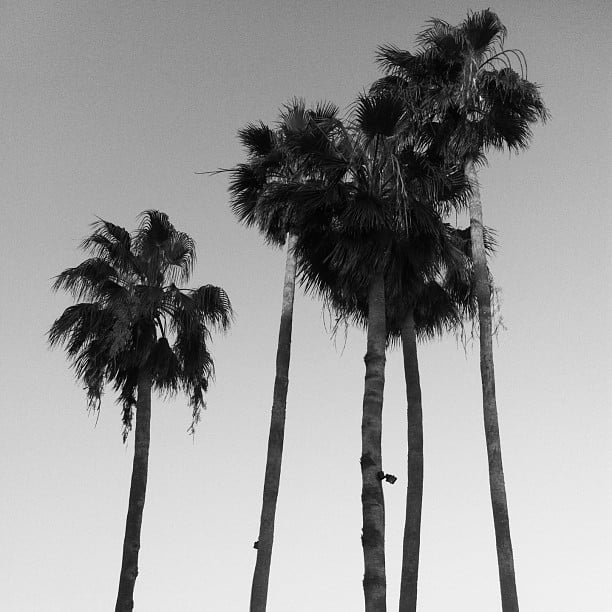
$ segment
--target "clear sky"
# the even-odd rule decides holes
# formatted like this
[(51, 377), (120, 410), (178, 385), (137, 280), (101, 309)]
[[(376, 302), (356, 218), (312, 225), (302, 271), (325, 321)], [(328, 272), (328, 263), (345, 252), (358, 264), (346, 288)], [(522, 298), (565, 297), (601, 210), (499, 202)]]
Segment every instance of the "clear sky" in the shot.
[[(159, 208), (197, 241), (199, 258), (192, 284), (216, 283), (227, 289), (238, 315), (232, 331), (212, 344), (218, 375), (194, 441), (186, 433), (191, 419), (186, 399), (154, 400), (149, 480), (135, 601), (140, 612), (246, 611), (255, 557), (280, 308), (284, 255), (235, 222), (228, 208), (226, 176), (198, 176), (194, 172), (230, 166), (244, 159), (235, 132), (248, 121), (275, 121), (278, 108), (292, 96), (332, 100), (344, 108), (379, 75), (373, 62), (376, 45), (390, 42), (409, 49), (430, 16), (458, 23), (470, 9), (486, 8), (461, 2), (378, 0), (106, 2), (5, 0), (0, 8), (0, 180), (2, 268), (0, 378), (0, 608), (9, 612), (107, 612), (115, 602), (133, 449), (132, 439), (122, 446), (120, 412), (109, 392), (96, 425), (61, 351), (48, 351), (44, 333), (70, 300), (50, 292), (51, 278), (84, 257), (77, 247), (96, 215), (133, 229), (142, 209)], [(510, 32), (506, 47), (522, 48), (553, 116), (549, 125), (536, 128), (531, 149), (520, 156), (495, 155), (481, 174), (486, 223), (498, 229), (500, 247), (491, 267), (502, 292), (504, 326), (496, 347), (498, 403), (519, 597), (524, 612), (610, 610), (611, 532), (610, 295), (610, 10), (603, 0), (582, 3), (516, 0), (493, 5)], [(320, 305), (297, 292), (286, 438), (268, 612), (354, 611), (363, 609), (359, 454), (365, 335), (357, 330), (335, 344), (328, 338)], [(426, 461), (419, 602), (421, 612), (448, 610), (492, 611), (500, 609), (493, 529), (489, 499), (476, 346), (463, 350), (452, 337), (421, 348)], [(389, 610), (397, 607), (405, 492), (405, 404), (401, 354), (389, 353), (385, 397), (383, 453), (385, 470), (399, 476), (396, 485), (386, 487)]]

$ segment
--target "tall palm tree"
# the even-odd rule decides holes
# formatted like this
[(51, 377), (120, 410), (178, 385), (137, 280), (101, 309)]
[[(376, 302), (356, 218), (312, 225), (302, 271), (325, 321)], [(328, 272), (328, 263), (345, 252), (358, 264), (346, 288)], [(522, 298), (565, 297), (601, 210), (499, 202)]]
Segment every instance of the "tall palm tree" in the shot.
[(247, 161), (230, 169), (231, 179), (229, 190), (231, 195), (231, 206), (238, 219), (247, 226), (256, 226), (268, 242), (279, 246), (286, 244), (286, 260), (280, 325), (276, 361), (276, 368), (259, 533), (256, 544), (257, 556), (252, 584), (250, 607), (251, 612), (265, 612), (266, 607), (273, 545), (276, 508), (280, 484), (290, 360), (293, 311), (296, 272), (295, 229), (288, 218), (283, 189), (288, 184), (300, 183), (304, 176), (299, 160), (292, 156), (285, 145), (287, 133), (304, 127), (310, 115), (321, 118), (336, 113), (334, 105), (320, 105), (307, 110), (302, 100), (294, 100), (283, 108), (277, 128), (273, 129), (262, 123), (248, 125), (239, 132), (239, 138), (247, 154)]
[[(442, 226), (445, 230), (434, 241), (430, 236), (425, 242), (409, 245), (417, 252), (404, 264), (399, 281), (395, 283), (396, 296), (390, 318), (390, 336), (400, 339), (403, 355), (407, 405), (407, 440), (408, 446), (406, 499), (400, 595), (400, 610), (416, 610), (424, 470), (422, 404), (417, 345), (417, 337), (428, 339), (449, 330), (454, 330), (461, 325), (464, 318), (471, 315), (472, 303), (468, 274), (469, 262), (457, 244), (461, 233)], [(431, 263), (422, 260), (424, 255), (429, 256)], [(437, 252), (431, 253), (433, 246)]]
[[(521, 51), (503, 49), (506, 30), (496, 14), (487, 9), (470, 15), (457, 27), (434, 18), (418, 37), (419, 49), (415, 54), (389, 46), (379, 48), (379, 61), (389, 76), (387, 85), (407, 89), (425, 100), (433, 121), (432, 140), (449, 155), (464, 162), (466, 175), (471, 184), (470, 217), (473, 271), (478, 308), (480, 335), (480, 356), (485, 432), (489, 469), (489, 480), (495, 530), (502, 605), (504, 612), (518, 611), (518, 603), (496, 403), (492, 339), (491, 288), (484, 247), (482, 205), (475, 166), (484, 161), (484, 154), (490, 148), (520, 151), (527, 147), (531, 137), (530, 125), (538, 120), (545, 121), (548, 115), (537, 86), (526, 79), (526, 60)], [(511, 67), (518, 62), (518, 72)]]
[[(385, 512), (382, 485), (383, 472), (381, 443), (386, 331), (384, 275), (388, 260), (386, 237), (391, 230), (390, 213), (395, 203), (392, 178), (391, 139), (400, 116), (390, 100), (372, 101), (362, 96), (356, 107), (354, 125), (344, 126), (339, 120), (330, 128), (316, 123), (293, 143), (299, 155), (303, 156), (319, 170), (319, 176), (298, 190), (298, 196), (309, 201), (296, 245), (306, 282), (324, 294), (328, 282), (349, 300), (358, 288), (366, 294), (367, 312), (367, 341), (361, 434), (362, 448), (360, 461), (362, 480), (362, 543), (364, 559), (364, 575), (363, 584), (366, 612), (382, 612), (386, 611), (385, 530)], [(315, 269), (317, 260), (327, 263), (324, 275)]]
[[(403, 184), (409, 195), (409, 207), (397, 209), (403, 221), (389, 237), (389, 263), (385, 272), (386, 331), (388, 344), (401, 343), (403, 352), (407, 402), (408, 471), (400, 605), (402, 610), (416, 609), (423, 482), (423, 436), (421, 395), (416, 338), (427, 339), (458, 327), (466, 317), (473, 317), (474, 303), (469, 273), (471, 263), (466, 247), (466, 230), (457, 230), (442, 221), (442, 214), (465, 205), (466, 187), (459, 167), (447, 165), (429, 151), (417, 151), (407, 140), (398, 158), (403, 176)], [(316, 276), (326, 279), (329, 288), (328, 299), (337, 312), (361, 326), (367, 327), (367, 293), (354, 287), (349, 300), (346, 293), (336, 293), (328, 270), (331, 254), (322, 252), (321, 239), (316, 237), (319, 244)]]
[[(350, 122), (346, 126), (339, 121), (314, 122), (311, 129), (302, 134), (294, 134), (287, 144), (316, 168), (311, 179), (296, 187), (292, 200), (296, 205), (292, 212), (295, 224), (300, 227), (296, 247), (300, 272), (307, 289), (323, 295), (337, 312), (363, 323), (367, 330), (366, 372), (362, 424), (362, 506), (363, 512), (364, 590), (366, 610), (386, 610), (386, 589), (384, 547), (384, 503), (381, 481), (387, 477), (383, 472), (380, 443), (386, 338), (388, 334), (388, 298), (397, 292), (398, 277), (411, 260), (400, 251), (418, 254), (423, 263), (411, 262), (419, 279), (433, 273), (436, 264), (420, 254), (419, 237), (423, 245), (436, 243), (435, 233), (441, 225), (435, 205), (438, 189), (434, 180), (422, 181), (417, 190), (411, 166), (417, 153), (401, 135), (411, 118), (402, 101), (383, 92), (379, 95), (358, 97)], [(427, 164), (431, 171), (436, 164)]]
[[(417, 336), (424, 340), (460, 326), (465, 318), (474, 316), (475, 304), (470, 277), (471, 262), (469, 258), (469, 230), (455, 230), (438, 219), (436, 228), (433, 218), (430, 231), (420, 233), (413, 228), (409, 235), (399, 232), (391, 237), (389, 263), (385, 275), (385, 295), (387, 344), (402, 343), (408, 412), (408, 472), (401, 589), (400, 609), (416, 609), (423, 482), (423, 436), (421, 394), (417, 349)], [(313, 232), (309, 238), (311, 247), (300, 244), (300, 249), (313, 249), (305, 258), (309, 263), (301, 265), (311, 289), (316, 282), (315, 291), (323, 294), (338, 315), (362, 327), (367, 327), (368, 313), (367, 291), (365, 287), (355, 287), (351, 292), (335, 285), (334, 271), (330, 269), (335, 239), (327, 240), (325, 234)], [(408, 210), (408, 221), (412, 220), (412, 210)], [(430, 202), (432, 209), (436, 202)]]
[(93, 255), (76, 267), (64, 270), (56, 279), (53, 288), (70, 292), (78, 303), (66, 309), (49, 329), (50, 346), (63, 345), (79, 379), (85, 383), (90, 410), (99, 411), (104, 385), (111, 383), (123, 408), (123, 437), (125, 442), (136, 410), (135, 446), (116, 612), (127, 612), (133, 610), (133, 592), (138, 570), (141, 525), (147, 484), (152, 390), (172, 394), (181, 390), (188, 394), (192, 412), (191, 431), (195, 426), (205, 405), (204, 396), (214, 372), (214, 364), (208, 348), (211, 327), (226, 331), (232, 318), (232, 308), (226, 292), (219, 287), (208, 285), (193, 289), (183, 289), (174, 284), (188, 282), (195, 260), (195, 244), (188, 235), (176, 230), (165, 213), (149, 210), (142, 213), (139, 229), (132, 235), (123, 228), (101, 219), (93, 224), (94, 232), (82, 242), (82, 248)]
[[(473, 283), (471, 277), (472, 262), (469, 229), (459, 230), (444, 225), (438, 240), (411, 246), (417, 251), (403, 267), (402, 278), (394, 284), (396, 293), (388, 319), (391, 339), (399, 339), (403, 352), (407, 402), (408, 471), (399, 608), (401, 612), (416, 611), (419, 562), (424, 460), (423, 446), (422, 404), (417, 344), (417, 339), (427, 340), (446, 332), (461, 329), (466, 321), (474, 318), (476, 309)], [(436, 248), (435, 257), (434, 278), (427, 280), (414, 275), (415, 266), (423, 261), (423, 255), (431, 257), (432, 245)], [(486, 250), (494, 250), (494, 241), (489, 230), (486, 236)]]
[[(394, 237), (392, 263), (386, 279), (387, 293), (387, 332), (391, 342), (400, 342), (403, 352), (407, 402), (407, 485), (399, 610), (416, 611), (424, 469), (422, 407), (417, 345), (417, 337), (423, 341), (461, 327), (466, 319), (473, 319), (476, 310), (471, 271), (473, 266), (469, 230), (457, 230), (441, 220), (450, 212), (464, 209), (470, 192), (461, 164), (446, 162), (431, 146), (427, 146), (423, 133), (428, 127), (415, 96), (402, 96), (414, 115), (408, 130), (402, 167), (406, 186), (410, 191), (411, 209), (422, 208), (430, 213), (431, 219), (426, 232), (419, 233), (411, 222), (409, 232)], [(486, 245), (488, 250), (495, 248), (491, 232), (487, 230)], [(385, 91), (376, 84), (371, 90)]]

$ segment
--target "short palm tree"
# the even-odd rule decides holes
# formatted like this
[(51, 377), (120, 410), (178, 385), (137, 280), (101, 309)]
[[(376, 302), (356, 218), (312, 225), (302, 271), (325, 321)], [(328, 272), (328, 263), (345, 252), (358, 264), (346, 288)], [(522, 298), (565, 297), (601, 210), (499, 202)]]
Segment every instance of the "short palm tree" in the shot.
[(247, 161), (229, 170), (231, 177), (230, 188), (232, 210), (244, 225), (257, 227), (268, 243), (280, 246), (286, 244), (286, 259), (282, 306), (276, 362), (276, 368), (259, 534), (256, 544), (257, 556), (252, 585), (250, 607), (251, 612), (264, 612), (266, 608), (273, 546), (275, 517), (280, 484), (286, 413), (296, 271), (295, 230), (290, 221), (284, 196), (285, 187), (303, 180), (304, 176), (299, 159), (292, 156), (285, 145), (286, 134), (303, 126), (309, 116), (323, 117), (337, 112), (333, 105), (320, 105), (308, 111), (301, 100), (295, 100), (284, 107), (276, 130), (262, 123), (248, 125), (239, 132), (239, 138), (247, 154)]
[(127, 612), (133, 610), (133, 592), (137, 575), (141, 527), (148, 471), (152, 389), (168, 395), (182, 390), (188, 395), (192, 411), (191, 431), (196, 424), (205, 405), (204, 394), (214, 373), (214, 364), (208, 348), (211, 328), (227, 330), (232, 317), (231, 305), (225, 290), (209, 285), (193, 289), (183, 289), (174, 284), (188, 282), (195, 260), (195, 244), (188, 235), (175, 229), (165, 213), (150, 210), (142, 213), (139, 229), (132, 235), (123, 228), (101, 219), (93, 224), (94, 232), (82, 242), (82, 248), (93, 255), (77, 266), (64, 271), (56, 278), (53, 288), (70, 292), (78, 303), (68, 308), (52, 325), (48, 335), (51, 346), (63, 345), (79, 379), (85, 383), (90, 409), (99, 410), (104, 386), (108, 383), (113, 385), (123, 409), (123, 432), (124, 442), (132, 426), (134, 411), (136, 418), (135, 447), (116, 611)]
[[(475, 165), (484, 161), (484, 154), (490, 148), (520, 151), (527, 147), (531, 137), (530, 124), (547, 119), (547, 113), (537, 86), (526, 79), (526, 60), (520, 51), (503, 49), (506, 30), (496, 14), (487, 9), (470, 15), (458, 27), (434, 18), (418, 38), (420, 48), (415, 54), (389, 46), (379, 48), (379, 61), (388, 74), (386, 85), (407, 92), (419, 98), (431, 119), (431, 140), (448, 155), (463, 162), (472, 188), (470, 203), (471, 239), (474, 267), (473, 271), (479, 318), (483, 407), (489, 469), (489, 476), (497, 550), (502, 605), (504, 612), (519, 610), (497, 415), (492, 343), (491, 288), (485, 253), (481, 199)], [(512, 68), (513, 63), (519, 63), (519, 73)]]

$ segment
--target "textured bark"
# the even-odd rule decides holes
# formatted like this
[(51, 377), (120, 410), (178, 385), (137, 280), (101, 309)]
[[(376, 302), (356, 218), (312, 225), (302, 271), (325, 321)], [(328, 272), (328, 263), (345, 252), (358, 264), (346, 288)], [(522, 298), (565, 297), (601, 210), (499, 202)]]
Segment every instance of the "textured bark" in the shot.
[(471, 161), (466, 168), (466, 172), (472, 186), (473, 194), (470, 203), (471, 235), (472, 251), (478, 308), (480, 333), (480, 364), (482, 384), (484, 423), (489, 470), (489, 478), (496, 542), (502, 606), (503, 612), (515, 612), (519, 610), (505, 486), (503, 470), (496, 401), (493, 354), (491, 297), (491, 290), (484, 246), (482, 207), (475, 166)]
[(381, 441), (386, 339), (384, 281), (382, 271), (373, 278), (369, 291), (368, 306), (367, 351), (365, 358), (365, 378), (362, 423), (362, 454), (361, 458), (363, 531), (362, 540), (364, 559), (364, 575), (363, 584), (366, 612), (386, 612), (386, 585), (384, 544), (385, 514), (381, 477), (382, 472)]
[(413, 311), (409, 311), (402, 325), (401, 334), (403, 353), (407, 403), (408, 473), (405, 522), (403, 544), (403, 557), (401, 578), (399, 612), (415, 612), (417, 604), (417, 589), (419, 561), (423, 484), (423, 439), (422, 406), (416, 336)]
[(134, 606), (133, 597), (135, 583), (138, 572), (138, 557), (140, 546), (140, 536), (147, 483), (150, 436), (151, 396), (151, 377), (147, 375), (142, 375), (139, 380), (138, 385), (136, 409), (135, 444), (133, 465), (124, 540), (121, 572), (115, 612), (131, 612)]
[(286, 410), (286, 403), (291, 346), (292, 323), (296, 268), (296, 260), (294, 249), (296, 238), (290, 234), (287, 244), (287, 255), (283, 294), (283, 300), (276, 363), (276, 371), (268, 446), (262, 508), (256, 562), (252, 585), (250, 607), (251, 612), (264, 612), (266, 608), (273, 542), (275, 517), (280, 481)]

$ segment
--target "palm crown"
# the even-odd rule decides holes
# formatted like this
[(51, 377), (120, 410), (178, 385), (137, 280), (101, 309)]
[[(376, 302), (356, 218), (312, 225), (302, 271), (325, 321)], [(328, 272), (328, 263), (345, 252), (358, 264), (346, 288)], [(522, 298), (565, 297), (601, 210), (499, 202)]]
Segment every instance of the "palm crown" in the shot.
[(432, 19), (418, 37), (419, 48), (416, 53), (401, 50), (390, 44), (378, 48), (378, 62), (388, 75), (378, 83), (377, 87), (401, 90), (419, 103), (429, 119), (431, 140), (459, 155), (479, 161), (488, 148), (507, 148), (517, 151), (526, 148), (531, 138), (531, 124), (548, 119), (548, 112), (540, 95), (539, 86), (527, 80), (527, 64), (523, 53), (516, 49), (503, 49), (506, 30), (496, 14), (488, 10), (472, 13), (457, 27), (439, 19)]
[(232, 316), (231, 304), (224, 289), (210, 285), (192, 289), (181, 289), (175, 284), (188, 282), (195, 259), (195, 244), (187, 234), (177, 231), (164, 213), (150, 210), (142, 213), (139, 229), (132, 235), (123, 228), (101, 219), (93, 224), (94, 232), (82, 242), (82, 248), (93, 256), (76, 267), (65, 270), (55, 280), (53, 290), (64, 289), (80, 302), (68, 308), (53, 324), (49, 332), (50, 345), (64, 345), (78, 378), (85, 383), (90, 408), (98, 410), (105, 383), (110, 382), (118, 393), (123, 410), (124, 440), (131, 427), (139, 376), (146, 373), (160, 392), (173, 394), (182, 388), (188, 395), (192, 411), (192, 429), (199, 419), (209, 381), (214, 372), (214, 365), (207, 347), (211, 328), (228, 329)]
[(365, 322), (368, 285), (375, 269), (381, 268), (386, 272), (389, 295), (400, 292), (404, 301), (417, 284), (440, 277), (441, 259), (454, 257), (454, 268), (464, 266), (453, 243), (452, 229), (442, 223), (442, 214), (451, 207), (461, 207), (468, 193), (461, 168), (451, 166), (430, 150), (419, 148), (410, 131), (415, 128), (411, 111), (398, 96), (383, 93), (375, 96), (361, 96), (357, 101), (352, 117), (345, 123), (336, 117), (319, 120), (313, 118), (300, 130), (289, 134), (287, 145), (309, 170), (307, 180), (284, 185), (283, 206), (298, 228), (297, 243), (302, 281), (308, 288), (327, 297), (338, 312), (350, 313)]
[(238, 137), (247, 155), (247, 161), (229, 169), (231, 176), (229, 188), (231, 196), (231, 208), (241, 222), (248, 226), (256, 226), (268, 243), (283, 245), (287, 235), (293, 228), (288, 208), (288, 201), (296, 185), (302, 185), (308, 173), (314, 170), (292, 145), (297, 135), (302, 135), (311, 121), (332, 121), (339, 110), (331, 103), (318, 104), (313, 108), (306, 108), (304, 100), (294, 99), (282, 108), (277, 125), (273, 128), (261, 122), (248, 124), (238, 132)]

